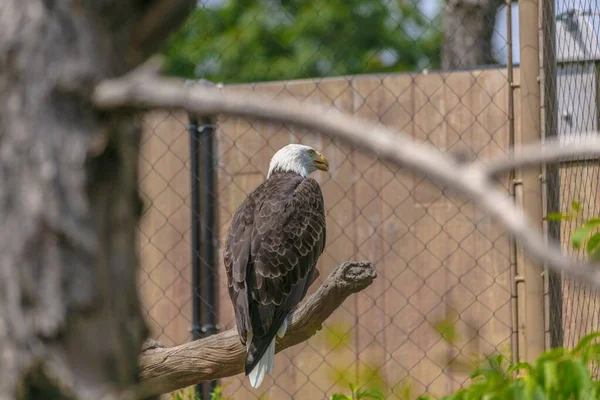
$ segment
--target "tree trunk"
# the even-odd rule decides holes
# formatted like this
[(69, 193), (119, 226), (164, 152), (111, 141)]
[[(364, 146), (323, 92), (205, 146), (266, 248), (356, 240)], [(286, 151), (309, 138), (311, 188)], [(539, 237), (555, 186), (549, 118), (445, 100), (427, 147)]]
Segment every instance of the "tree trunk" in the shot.
[(496, 15), (500, 7), (504, 4), (504, 0), (448, 0), (443, 18), (443, 25), (444, 39), (442, 49), (442, 69), (449, 70), (497, 63), (492, 56), (492, 37), (494, 30)]
[(140, 130), (132, 114), (98, 112), (88, 100), (94, 84), (101, 80), (123, 74), (147, 58), (170, 30), (181, 22), (191, 1), (91, 0), (3, 0), (0, 13), (0, 208), (0, 399), (55, 399), (106, 396), (138, 381), (138, 354), (147, 333), (137, 295), (135, 229), (141, 210), (141, 202), (137, 192), (137, 167)]

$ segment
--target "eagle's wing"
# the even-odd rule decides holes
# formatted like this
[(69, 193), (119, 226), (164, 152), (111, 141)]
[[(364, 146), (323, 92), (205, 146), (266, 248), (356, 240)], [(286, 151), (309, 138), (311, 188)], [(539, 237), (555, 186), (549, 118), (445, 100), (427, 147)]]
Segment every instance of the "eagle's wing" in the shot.
[(253, 228), (255, 207), (255, 196), (248, 196), (236, 211), (232, 219), (226, 238), (223, 257), (228, 283), (228, 291), (234, 307), (237, 328), (242, 344), (246, 344), (246, 338), (247, 332), (251, 330), (249, 299), (249, 293), (247, 289), (246, 281), (248, 266), (250, 262), (250, 254), (251, 236)]
[(253, 338), (247, 354), (246, 371), (250, 371), (259, 360), (274, 337), (278, 329), (291, 310), (303, 299), (310, 283), (317, 260), (324, 250), (326, 238), (326, 229), (323, 196), (319, 184), (313, 179), (287, 175), (287, 182), (275, 182), (280, 189), (271, 190), (255, 211), (250, 248), (251, 270), (247, 272), (250, 291), (250, 313)]

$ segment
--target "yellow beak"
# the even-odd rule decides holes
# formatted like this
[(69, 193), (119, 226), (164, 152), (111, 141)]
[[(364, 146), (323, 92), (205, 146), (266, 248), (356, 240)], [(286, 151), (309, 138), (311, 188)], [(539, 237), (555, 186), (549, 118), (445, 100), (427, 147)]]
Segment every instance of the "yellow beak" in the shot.
[(313, 162), (317, 169), (324, 171), (328, 171), (329, 169), (329, 165), (328, 161), (324, 155), (320, 153), (317, 152), (317, 154)]

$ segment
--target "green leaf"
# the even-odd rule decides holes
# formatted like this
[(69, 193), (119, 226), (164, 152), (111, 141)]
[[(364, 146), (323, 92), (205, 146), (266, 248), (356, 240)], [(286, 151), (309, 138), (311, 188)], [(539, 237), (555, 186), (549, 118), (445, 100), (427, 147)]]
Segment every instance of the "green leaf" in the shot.
[(573, 350), (573, 354), (579, 354), (585, 347), (589, 347), (595, 339), (600, 338), (600, 332), (595, 332), (584, 336), (584, 337), (580, 339), (576, 346)]
[(353, 383), (350, 383), (349, 386), (350, 389), (353, 394), (356, 392), (357, 388)]
[(546, 219), (550, 221), (558, 221), (569, 220), (570, 218), (570, 216), (569, 215), (558, 212), (552, 212), (547, 214)]
[(560, 385), (558, 377), (558, 363), (554, 361), (550, 361), (543, 364), (544, 389), (545, 389), (547, 393), (555, 389), (557, 389)]
[(568, 395), (586, 390), (591, 386), (591, 378), (589, 370), (582, 360), (577, 358), (564, 359), (560, 364), (561, 372), (561, 380), (560, 385), (562, 393)]
[(381, 400), (385, 400), (384, 396), (379, 390), (375, 389), (365, 389), (367, 390), (359, 391), (357, 394), (356, 398), (359, 399), (366, 399)]
[(591, 361), (598, 362), (600, 359), (600, 343), (592, 343), (584, 347), (578, 352), (573, 351), (572, 354), (573, 357), (579, 358), (586, 364)]
[(588, 239), (586, 246), (586, 252), (589, 254), (594, 252), (600, 245), (600, 232), (598, 232), (594, 234)]
[(337, 394), (337, 393), (330, 396), (330, 400), (352, 400), (350, 397), (344, 394)]
[(540, 368), (540, 364), (551, 360), (557, 360), (563, 357), (566, 352), (567, 351), (563, 348), (555, 348), (548, 350), (541, 355), (538, 359), (536, 363), (538, 368)]
[(534, 369), (533, 368), (529, 363), (525, 362), (521, 362), (514, 364), (509, 367), (507, 372), (511, 373), (522, 369), (527, 371), (530, 372)]
[(570, 220), (576, 217), (581, 210), (580, 203), (576, 201), (571, 202), (571, 209), (569, 213), (555, 212), (551, 212), (547, 214), (546, 219), (549, 221), (563, 221)]
[(582, 226), (578, 227), (572, 237), (572, 241), (573, 243), (577, 242), (581, 243), (588, 235), (592, 231), (600, 226), (600, 218), (591, 218), (585, 222)]
[(599, 246), (590, 253), (588, 253), (588, 257), (589, 261), (594, 262), (600, 261), (600, 246)]
[(585, 225), (591, 226), (593, 228), (600, 226), (600, 217), (594, 217), (596, 218), (591, 218), (585, 222), (584, 226)]
[(575, 249), (580, 249), (581, 245), (591, 230), (591, 229), (584, 226), (582, 227), (577, 228), (571, 237), (571, 241), (572, 245)]
[(504, 362), (506, 359), (506, 357), (502, 354), (498, 354), (492, 358), (495, 363), (496, 363), (498, 367), (501, 367)]

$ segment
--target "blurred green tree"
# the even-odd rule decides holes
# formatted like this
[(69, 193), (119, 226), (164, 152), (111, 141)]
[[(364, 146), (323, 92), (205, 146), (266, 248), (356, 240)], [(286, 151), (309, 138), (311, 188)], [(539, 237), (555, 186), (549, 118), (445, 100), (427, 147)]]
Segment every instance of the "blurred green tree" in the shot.
[(430, 20), (420, 9), (416, 0), (223, 0), (219, 4), (199, 5), (179, 31), (172, 36), (162, 52), (167, 57), (167, 72), (172, 75), (190, 78), (203, 78), (226, 83), (268, 81), (345, 75), (349, 74), (416, 70), (426, 68), (438, 68), (440, 63), (441, 23), (437, 18)]

